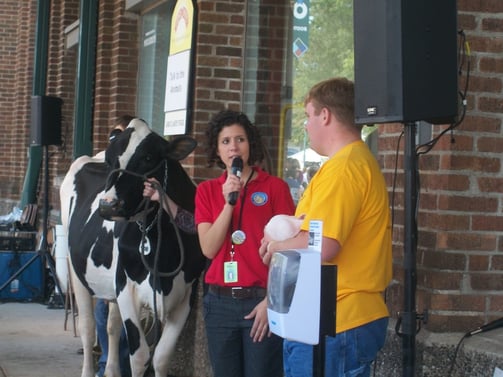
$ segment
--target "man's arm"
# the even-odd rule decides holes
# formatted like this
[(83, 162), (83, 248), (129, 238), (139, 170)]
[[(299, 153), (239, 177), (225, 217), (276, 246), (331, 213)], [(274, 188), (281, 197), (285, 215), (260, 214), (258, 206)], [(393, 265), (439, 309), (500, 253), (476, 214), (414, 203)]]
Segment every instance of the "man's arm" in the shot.
[[(274, 252), (290, 249), (303, 249), (308, 248), (308, 242), (309, 236), (307, 231), (301, 230), (295, 237), (287, 239), (283, 241), (263, 240), (259, 250), (260, 255), (264, 263), (268, 265)], [(322, 243), (322, 262), (329, 262), (337, 255), (341, 247), (337, 240), (323, 236)]]

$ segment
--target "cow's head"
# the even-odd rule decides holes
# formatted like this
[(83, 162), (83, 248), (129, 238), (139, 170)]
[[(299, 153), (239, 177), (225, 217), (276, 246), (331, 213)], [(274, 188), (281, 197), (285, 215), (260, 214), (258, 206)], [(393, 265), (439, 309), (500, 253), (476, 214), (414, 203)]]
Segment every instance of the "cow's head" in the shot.
[(168, 141), (150, 129), (144, 121), (139, 119), (133, 119), (126, 129), (112, 141), (106, 151), (106, 161), (111, 170), (106, 184), (104, 197), (100, 202), (100, 215), (109, 220), (131, 220), (142, 210), (144, 181), (152, 176), (158, 180), (172, 199), (179, 205), (193, 211), (193, 202), (195, 191), (194, 185), (179, 162), (190, 154), (195, 148), (197, 144), (195, 140), (187, 136), (182, 136), (172, 141)]

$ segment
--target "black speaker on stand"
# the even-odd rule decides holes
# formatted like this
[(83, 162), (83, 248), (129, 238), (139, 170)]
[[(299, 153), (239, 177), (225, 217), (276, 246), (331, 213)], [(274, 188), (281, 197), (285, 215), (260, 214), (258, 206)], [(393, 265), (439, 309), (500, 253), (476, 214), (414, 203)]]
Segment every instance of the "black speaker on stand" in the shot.
[(357, 124), (394, 123), (408, 123), (422, 120), (433, 124), (446, 124), (454, 122), (458, 114), (457, 55), (457, 19), (456, 0), (354, 0), (354, 35), (355, 115)]
[(436, 124), (454, 124), (458, 114), (457, 56), (457, 17), (456, 0), (354, 0), (355, 108), (355, 120), (356, 124), (405, 123), (404, 169), (405, 173), (404, 188), (405, 202), (403, 267), (404, 271), (404, 310), (399, 315), (395, 331), (402, 339), (403, 353), (402, 364), (404, 377), (414, 376), (416, 367), (415, 359), (417, 324), (422, 319), (424, 323), (427, 316), (416, 312), (416, 277), (417, 227), (416, 218), (418, 166), (415, 142), (416, 122), (421, 121)]
[(62, 119), (61, 110), (63, 102), (61, 98), (50, 96), (32, 96), (31, 103), (31, 137), (30, 144), (37, 146), (60, 145), (62, 144), (61, 135), (61, 127)]
[(43, 268), (48, 267), (55, 286), (60, 294), (58, 299), (54, 293), (54, 302), (49, 303), (49, 307), (58, 308), (63, 308), (64, 306), (61, 287), (56, 273), (55, 262), (49, 250), (47, 238), (48, 234), (49, 198), (49, 156), (48, 145), (61, 145), (61, 108), (63, 103), (62, 98), (46, 96), (33, 96), (31, 103), (31, 135), (30, 144), (36, 146), (44, 146), (44, 189), (42, 234), (36, 254), (31, 258), (0, 287), (0, 291), (6, 287), (34, 262), (38, 257), (42, 258), (42, 264)]

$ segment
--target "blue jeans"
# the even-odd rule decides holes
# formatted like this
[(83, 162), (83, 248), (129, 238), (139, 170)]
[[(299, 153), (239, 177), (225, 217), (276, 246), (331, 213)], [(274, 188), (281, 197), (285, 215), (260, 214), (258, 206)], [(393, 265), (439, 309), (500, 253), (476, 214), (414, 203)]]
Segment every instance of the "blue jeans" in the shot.
[[(371, 364), (376, 357), (378, 351), (383, 347), (386, 336), (388, 322), (388, 318), (383, 318), (338, 334), (334, 337), (326, 337), (325, 348), (325, 376), (330, 377), (366, 377), (370, 376)], [(285, 340), (283, 350), (285, 377), (308, 377), (313, 375), (313, 346), (293, 341)]]
[[(104, 373), (108, 354), (108, 335), (107, 331), (108, 309), (108, 304), (106, 300), (101, 299), (97, 299), (94, 313), (98, 340), (102, 352), (98, 361), (98, 369), (97, 376), (102, 377)], [(119, 344), (119, 361), (122, 377), (130, 377), (131, 373), (129, 355), (129, 351), (126, 334), (123, 327), (120, 337)]]
[(215, 377), (283, 377), (282, 362), (282, 339), (273, 334), (260, 342), (254, 342), (250, 335), (253, 319), (247, 320), (243, 318), (263, 299), (258, 298), (244, 299), (235, 299), (228, 297), (219, 297), (209, 292), (203, 298), (204, 316), (208, 342), (209, 355)]

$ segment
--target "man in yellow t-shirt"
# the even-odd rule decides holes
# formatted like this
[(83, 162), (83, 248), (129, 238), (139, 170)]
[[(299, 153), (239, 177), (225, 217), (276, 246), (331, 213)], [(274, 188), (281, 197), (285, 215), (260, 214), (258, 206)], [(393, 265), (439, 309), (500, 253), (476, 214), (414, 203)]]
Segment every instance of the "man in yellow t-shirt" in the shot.
[[(328, 337), (325, 344), (325, 375), (330, 376), (369, 376), (371, 363), (384, 344), (389, 313), (382, 294), (392, 278), (391, 229), (387, 187), (377, 162), (368, 147), (361, 139), (361, 126), (354, 125), (354, 86), (351, 81), (341, 78), (334, 78), (316, 84), (307, 95), (304, 105), (307, 118), (306, 129), (309, 136), (311, 148), (321, 155), (329, 157), (312, 179), (297, 206), (296, 216), (305, 215), (300, 232), (293, 238), (282, 241), (271, 241), (264, 239), (260, 252), (265, 263), (269, 263), (273, 252), (294, 248), (308, 248), (309, 220), (323, 220), (322, 263), (338, 265), (337, 293), (336, 337)], [(304, 377), (312, 375), (312, 346), (297, 342), (284, 340), (284, 364), (286, 377)]]

